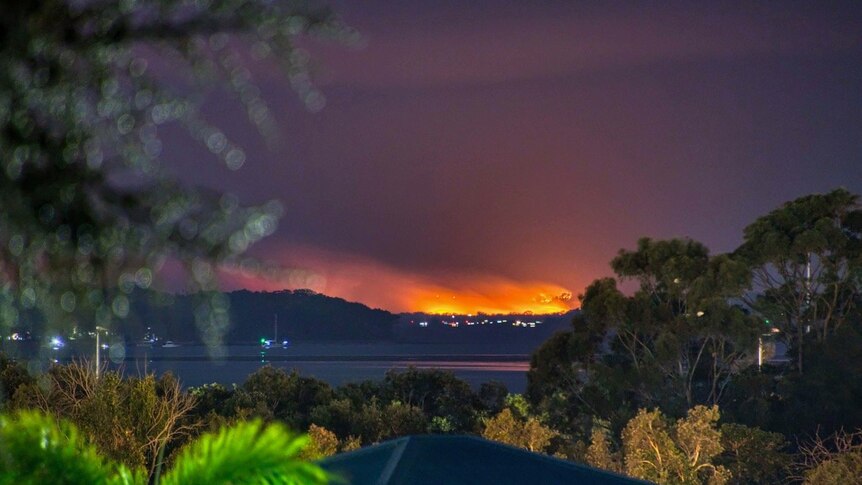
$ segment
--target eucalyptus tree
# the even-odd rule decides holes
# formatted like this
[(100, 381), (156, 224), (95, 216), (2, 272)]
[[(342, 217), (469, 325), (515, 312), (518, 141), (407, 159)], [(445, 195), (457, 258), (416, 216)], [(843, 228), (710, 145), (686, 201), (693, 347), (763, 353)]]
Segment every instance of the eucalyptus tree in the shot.
[(685, 239), (658, 241), (642, 238), (634, 251), (621, 250), (611, 265), (619, 279), (635, 281), (637, 287), (630, 295), (622, 292), (616, 279), (606, 278), (594, 281), (581, 297), (582, 316), (575, 320), (573, 332), (566, 337), (558, 337), (535, 354), (529, 377), (529, 393), (534, 399), (553, 394), (553, 390), (562, 390), (575, 408), (618, 424), (639, 407), (659, 406), (677, 415), (699, 403), (715, 404), (720, 402), (730, 377), (752, 363), (758, 328), (753, 318), (735, 303), (748, 281), (745, 265), (725, 255), (710, 257), (708, 249), (700, 243)]
[[(252, 207), (241, 206), (234, 197), (181, 186), (164, 171), (161, 134), (169, 125), (181, 125), (229, 169), (239, 169), (246, 154), (217, 127), (206, 122), (197, 109), (200, 98), (188, 94), (207, 91), (211, 87), (227, 88), (245, 108), (250, 122), (265, 136), (274, 135), (274, 119), (253, 80), (248, 63), (269, 58), (285, 67), (286, 78), (310, 109), (320, 109), (323, 98), (310, 81), (306, 53), (295, 46), (298, 38), (306, 35), (327, 36), (350, 40), (355, 35), (329, 10), (299, 0), (48, 0), (39, 2), (3, 1), (0, 19), (0, 329), (18, 324), (29, 315), (40, 314), (53, 325), (107, 326), (129, 312), (129, 295), (136, 287), (148, 288), (165, 260), (176, 260), (187, 266), (191, 290), (214, 290), (215, 266), (224, 262), (240, 264), (239, 255), (252, 243), (274, 231), (281, 208), (275, 201)], [(214, 298), (201, 305), (196, 314), (205, 341), (217, 345), (226, 325), (227, 313), (223, 299)]]
[(796, 369), (802, 373), (804, 358), (804, 342), (809, 338), (821, 342), (858, 313), (858, 303), (862, 286), (862, 207), (859, 202), (859, 196), (842, 189), (837, 189), (825, 194), (813, 194), (793, 200), (757, 220), (744, 229), (744, 242), (735, 252), (736, 258), (751, 267), (751, 284), (745, 300), (753, 312), (779, 329), (786, 342), (796, 355)]
[[(640, 285), (632, 296), (621, 299), (626, 303), (620, 308), (622, 317), (611, 323), (617, 335), (616, 341), (631, 357), (636, 370), (644, 367), (658, 372), (671, 387), (678, 390), (688, 408), (697, 401), (694, 393), (698, 378), (706, 383), (705, 402), (713, 404), (719, 401), (730, 374), (739, 370), (756, 340), (751, 320), (731, 301), (739, 295), (746, 281), (745, 267), (724, 255), (710, 258), (708, 249), (699, 242), (679, 239), (656, 241), (646, 238), (639, 240), (636, 251), (622, 251), (610, 264), (620, 278), (634, 280)], [(592, 303), (585, 301), (585, 308)]]
[(688, 411), (686, 416), (675, 421), (668, 419), (658, 410), (648, 411), (643, 409), (626, 425), (622, 437), (625, 471), (628, 475), (658, 483), (687, 484), (725, 484), (732, 478), (731, 472), (715, 461), (724, 450), (721, 440), (721, 433), (716, 424), (719, 418), (719, 412), (717, 407), (696, 406)]
[(558, 433), (544, 424), (538, 418), (530, 416), (518, 416), (508, 407), (493, 417), (485, 419), (484, 428), (481, 434), (484, 438), (522, 448), (535, 452), (544, 452)]

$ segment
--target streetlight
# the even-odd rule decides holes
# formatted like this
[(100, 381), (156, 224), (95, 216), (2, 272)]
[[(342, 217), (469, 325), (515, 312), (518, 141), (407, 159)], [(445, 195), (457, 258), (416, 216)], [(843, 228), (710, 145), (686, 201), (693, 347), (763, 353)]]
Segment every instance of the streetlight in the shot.
[(99, 379), (100, 367), (100, 332), (103, 331), (107, 332), (106, 328), (98, 326), (95, 327), (96, 333), (96, 345), (95, 364), (95, 368), (96, 378)]
[[(780, 332), (779, 328), (771, 327), (769, 333), (762, 333), (758, 338), (758, 371), (760, 372), (762, 368), (763, 358), (763, 337), (770, 337)], [(771, 322), (767, 319), (766, 322), (768, 324)]]
[(758, 337), (758, 370), (760, 372), (762, 368), (763, 354), (763, 347), (762, 336), (764, 335), (762, 335)]

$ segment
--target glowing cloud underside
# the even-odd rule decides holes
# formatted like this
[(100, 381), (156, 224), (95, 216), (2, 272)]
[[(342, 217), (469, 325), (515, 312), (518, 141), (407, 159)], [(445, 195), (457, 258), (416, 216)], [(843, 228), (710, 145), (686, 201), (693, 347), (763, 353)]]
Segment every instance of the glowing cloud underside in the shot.
[(533, 281), (518, 281), (485, 274), (452, 273), (438, 274), (422, 274), (400, 270), (369, 260), (306, 248), (299, 248), (284, 252), (278, 261), (282, 268), (297, 268), (263, 274), (232, 268), (223, 272), (222, 281), (225, 289), (245, 288), (256, 291), (270, 291), (306, 288), (321, 293), (396, 312), (412, 311), (457, 314), (530, 312), (537, 313), (554, 313), (567, 311), (572, 307), (571, 293), (560, 285)]

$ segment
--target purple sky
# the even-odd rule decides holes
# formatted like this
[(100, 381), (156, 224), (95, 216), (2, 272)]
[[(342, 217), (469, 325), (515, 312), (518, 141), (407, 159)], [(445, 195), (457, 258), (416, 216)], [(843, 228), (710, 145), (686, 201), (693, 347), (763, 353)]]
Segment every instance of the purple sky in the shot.
[(621, 247), (632, 247), (639, 237), (691, 236), (719, 252), (735, 249), (745, 225), (787, 200), (840, 186), (862, 193), (862, 5), (858, 2), (775, 2), (754, 6), (749, 2), (591, 2), (592, 6), (572, 6), (570, 2), (442, 2), (438, 1), (338, 2), (334, 8), (366, 37), (359, 49), (309, 43), (327, 105), (316, 114), (305, 110), (283, 76), (265, 65), (254, 72), (283, 133), (280, 146), (268, 149), (235, 102), (213, 96), (204, 113), (247, 150), (249, 160), (237, 173), (220, 166), (203, 148), (176, 134), (168, 135), (168, 152), (184, 180), (235, 192), (249, 204), (279, 197), (287, 209), (278, 231), (252, 252), (302, 270), (288, 281), (235, 280), (232, 284), (269, 289), (302, 286), (393, 310), (460, 310), (540, 308), (533, 303), (567, 290), (577, 295), (592, 279), (609, 274), (608, 262)]

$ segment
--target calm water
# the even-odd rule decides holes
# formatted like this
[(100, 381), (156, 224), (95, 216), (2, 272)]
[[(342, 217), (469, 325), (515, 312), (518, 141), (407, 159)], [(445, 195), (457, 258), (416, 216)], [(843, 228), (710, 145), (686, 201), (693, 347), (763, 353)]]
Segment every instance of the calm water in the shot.
[(125, 354), (117, 348), (105, 353), (112, 362), (112, 367), (122, 367), (129, 375), (144, 370), (159, 373), (170, 371), (179, 376), (186, 387), (216, 382), (228, 385), (243, 382), (248, 375), (267, 364), (288, 370), (295, 369), (304, 376), (315, 377), (334, 385), (371, 379), (382, 379), (389, 369), (403, 370), (411, 366), (422, 369), (438, 369), (450, 371), (476, 388), (484, 382), (495, 380), (504, 383), (511, 392), (524, 392), (526, 385), (526, 372), (529, 367), (529, 352), (516, 343), (509, 345), (458, 344), (328, 344), (300, 343), (291, 345), (288, 349), (276, 348), (265, 350), (257, 346), (231, 346), (226, 348), (226, 356), (213, 360), (204, 346), (181, 346), (173, 348), (126, 347)]

